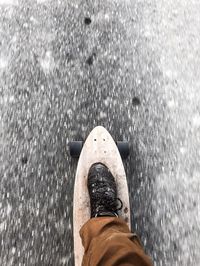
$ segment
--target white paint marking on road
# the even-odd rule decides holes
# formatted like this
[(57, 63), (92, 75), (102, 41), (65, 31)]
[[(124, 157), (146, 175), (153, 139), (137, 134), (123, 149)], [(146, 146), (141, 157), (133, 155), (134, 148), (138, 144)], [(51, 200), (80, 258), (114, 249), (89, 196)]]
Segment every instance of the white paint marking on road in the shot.
[(45, 57), (40, 60), (40, 63), (45, 73), (49, 73), (54, 67), (54, 60), (52, 56), (51, 51), (47, 51), (45, 55)]
[[(8, 64), (8, 62), (5, 58), (1, 57), (3, 58), (0, 58), (0, 69), (4, 69)], [(0, 1), (1, 1), (2, 0), (0, 0)]]
[(200, 114), (195, 114), (197, 115), (193, 116), (192, 122), (193, 126), (197, 128), (200, 127)]
[(6, 212), (7, 216), (9, 216), (12, 210), (12, 206), (9, 204), (8, 204)]
[(0, 0), (0, 5), (18, 5), (18, 0)]

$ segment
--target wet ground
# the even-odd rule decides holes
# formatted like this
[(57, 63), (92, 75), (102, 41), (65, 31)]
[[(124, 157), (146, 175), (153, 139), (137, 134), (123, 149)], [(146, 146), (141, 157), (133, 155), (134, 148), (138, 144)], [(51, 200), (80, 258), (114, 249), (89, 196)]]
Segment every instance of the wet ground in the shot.
[(76, 162), (70, 158), (67, 146), (68, 140), (85, 138), (92, 128), (97, 125), (103, 125), (119, 140), (128, 139), (131, 146), (131, 156), (125, 164), (129, 186), (132, 209), (132, 226), (141, 238), (147, 252), (158, 266), (170, 265), (195, 266), (200, 265), (200, 108), (200, 77), (199, 73), (200, 57), (199, 47), (200, 43), (200, 4), (198, 0), (153, 1), (147, 0), (98, 1), (94, 0), (53, 1), (37, 0), (0, 0), (0, 244), (0, 262), (1, 266), (18, 265), (73, 265), (72, 216), (72, 194)]

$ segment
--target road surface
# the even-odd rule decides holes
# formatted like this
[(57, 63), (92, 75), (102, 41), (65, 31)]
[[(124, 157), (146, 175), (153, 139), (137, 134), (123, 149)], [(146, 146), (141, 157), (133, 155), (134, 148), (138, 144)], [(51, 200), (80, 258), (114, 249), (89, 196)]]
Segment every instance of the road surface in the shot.
[(132, 210), (132, 226), (141, 238), (146, 251), (153, 259), (156, 266), (174, 265), (189, 266), (200, 266), (200, 82), (200, 34), (200, 2), (196, 0), (163, 0), (112, 0), (99, 1), (95, 0), (48, 0), (0, 0), (0, 244), (0, 262), (1, 266), (20, 265), (73, 265), (72, 216), (72, 208), (73, 186), (76, 162), (70, 158), (67, 146), (68, 141), (85, 137), (95, 125), (103, 125), (119, 140), (128, 139), (131, 145), (131, 156), (125, 164), (129, 186)]

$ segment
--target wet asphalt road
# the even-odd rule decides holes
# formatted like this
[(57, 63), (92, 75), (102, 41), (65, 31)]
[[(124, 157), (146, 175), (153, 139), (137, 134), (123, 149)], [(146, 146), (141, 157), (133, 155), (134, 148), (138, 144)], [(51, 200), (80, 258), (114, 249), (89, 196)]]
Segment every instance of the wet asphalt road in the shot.
[(125, 163), (129, 186), (132, 210), (132, 226), (141, 238), (147, 252), (158, 266), (170, 265), (195, 266), (200, 265), (200, 162), (200, 67), (200, 4), (198, 0), (187, 1), (131, 0), (99, 1), (95, 0), (51, 1), (0, 0), (0, 244), (0, 265), (73, 265), (72, 218), (72, 194), (76, 162), (70, 158), (67, 146), (68, 140), (85, 138), (92, 128), (97, 125), (103, 125), (119, 140), (128, 139), (131, 146), (131, 156)]

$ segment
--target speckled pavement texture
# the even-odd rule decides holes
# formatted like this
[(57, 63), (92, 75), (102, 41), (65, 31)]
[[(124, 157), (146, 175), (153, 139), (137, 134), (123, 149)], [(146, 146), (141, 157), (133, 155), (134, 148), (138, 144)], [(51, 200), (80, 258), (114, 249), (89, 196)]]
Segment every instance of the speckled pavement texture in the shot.
[(200, 266), (200, 73), (200, 2), (196, 0), (152, 0), (97, 0), (57, 0), (52, 1), (38, 0), (0, 0), (0, 266), (21, 265), (73, 265), (72, 199), (76, 162), (70, 158), (67, 143), (71, 140), (85, 138), (94, 126), (104, 125), (117, 140), (129, 140), (131, 147), (131, 156), (125, 163), (129, 186), (132, 210), (132, 226), (141, 238), (147, 252), (153, 258), (155, 266)]

